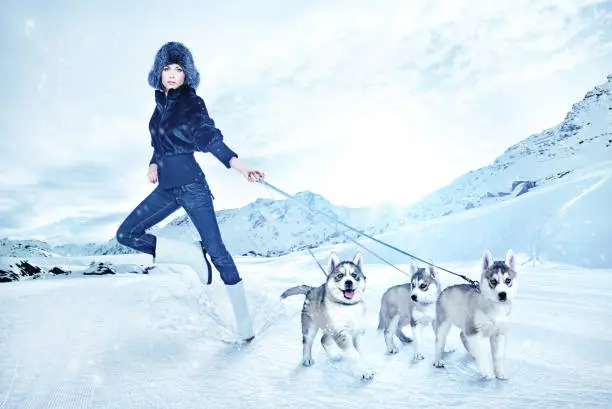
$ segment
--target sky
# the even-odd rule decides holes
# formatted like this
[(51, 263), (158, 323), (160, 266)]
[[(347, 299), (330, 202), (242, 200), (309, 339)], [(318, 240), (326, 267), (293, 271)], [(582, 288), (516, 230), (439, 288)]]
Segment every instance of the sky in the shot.
[[(198, 90), (227, 143), (248, 164), (265, 170), (268, 182), (292, 194), (306, 189), (320, 194), (336, 205), (355, 207), (389, 204), (403, 206), (414, 202), (469, 171), (490, 164), (510, 146), (563, 120), (570, 107), (612, 72), (612, 2), (591, 0), (493, 1), (295, 1), (267, 0), (152, 2), (125, 2), (25, 1), (4, 4), (0, 22), (0, 68), (7, 95), (0, 102), (0, 237), (41, 239), (53, 243), (109, 240), (128, 213), (155, 188), (145, 178), (152, 150), (147, 125), (154, 108), (153, 90), (146, 81), (156, 51), (166, 41), (181, 41), (191, 49), (202, 80)], [(236, 171), (227, 169), (210, 154), (199, 153), (195, 156), (207, 175), (217, 210), (244, 206), (258, 198), (283, 198), (261, 185), (247, 183)]]

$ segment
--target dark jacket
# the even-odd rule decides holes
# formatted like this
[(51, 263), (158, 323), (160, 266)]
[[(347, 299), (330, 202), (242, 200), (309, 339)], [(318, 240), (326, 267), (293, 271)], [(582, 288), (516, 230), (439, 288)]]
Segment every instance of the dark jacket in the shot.
[(228, 168), (231, 158), (238, 155), (223, 142), (223, 136), (220, 130), (216, 128), (213, 120), (209, 115), (203, 99), (197, 95), (193, 88), (185, 84), (176, 89), (170, 89), (167, 96), (161, 91), (155, 90), (156, 107), (150, 120), (149, 126), (151, 137), (151, 143), (154, 149), (153, 155), (150, 162), (158, 164), (158, 182), (161, 187), (168, 188), (198, 181), (204, 180), (204, 174), (194, 157), (194, 152), (210, 152), (222, 163)]

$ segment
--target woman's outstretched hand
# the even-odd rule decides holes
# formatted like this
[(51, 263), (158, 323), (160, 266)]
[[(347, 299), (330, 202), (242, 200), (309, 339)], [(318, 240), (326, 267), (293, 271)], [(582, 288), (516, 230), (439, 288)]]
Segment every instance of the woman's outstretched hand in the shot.
[(236, 170), (240, 173), (250, 182), (257, 182), (265, 177), (265, 174), (262, 170), (248, 166), (245, 164), (238, 158), (234, 156), (230, 161), (230, 166)]
[(153, 184), (158, 182), (158, 171), (157, 164), (153, 163), (149, 167), (147, 175), (149, 182)]

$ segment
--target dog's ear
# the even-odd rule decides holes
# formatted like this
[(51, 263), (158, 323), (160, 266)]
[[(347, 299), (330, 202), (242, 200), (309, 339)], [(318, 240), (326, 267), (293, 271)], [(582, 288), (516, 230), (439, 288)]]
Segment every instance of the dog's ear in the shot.
[(415, 266), (414, 262), (410, 262), (410, 274), (411, 276), (415, 274), (418, 269), (416, 265)]
[(516, 260), (515, 254), (512, 249), (509, 249), (507, 253), (505, 263), (510, 269), (514, 271), (515, 270)]
[(482, 270), (483, 272), (487, 270), (493, 263), (493, 259), (490, 250), (486, 250), (483, 257), (482, 264)]
[(362, 264), (363, 258), (362, 254), (358, 251), (357, 251), (352, 262), (360, 268), (358, 269), (362, 269)]
[(429, 265), (429, 272), (432, 277), (437, 281), (439, 281), (438, 273), (436, 268), (434, 267), (435, 266)]
[(335, 252), (332, 251), (329, 258), (328, 263), (328, 275), (332, 273), (340, 262), (339, 258), (338, 257)]

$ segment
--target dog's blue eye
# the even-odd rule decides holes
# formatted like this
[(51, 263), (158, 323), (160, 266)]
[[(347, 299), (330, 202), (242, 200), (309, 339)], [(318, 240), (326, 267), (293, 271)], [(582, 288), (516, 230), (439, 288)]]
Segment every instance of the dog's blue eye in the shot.
[(343, 273), (339, 273), (336, 275), (336, 279), (339, 280), (343, 278), (344, 274)]
[(506, 278), (505, 283), (506, 285), (510, 285), (512, 281), (511, 278)]
[(352, 277), (357, 281), (361, 280), (360, 279), (359, 276), (355, 273), (352, 273)]
[(493, 288), (494, 287), (498, 284), (497, 280), (493, 279), (490, 280), (490, 284)]
[(418, 287), (422, 290), (426, 290), (428, 287), (428, 285), (426, 284), (422, 284)]

